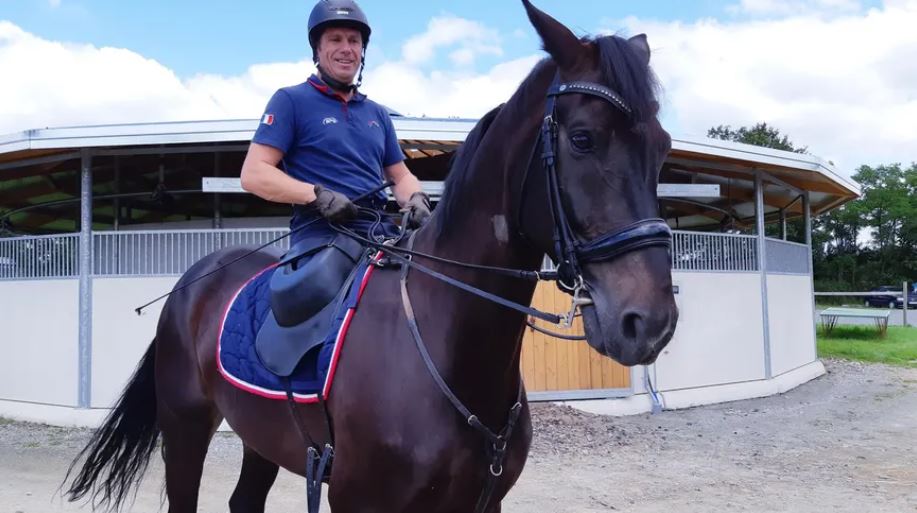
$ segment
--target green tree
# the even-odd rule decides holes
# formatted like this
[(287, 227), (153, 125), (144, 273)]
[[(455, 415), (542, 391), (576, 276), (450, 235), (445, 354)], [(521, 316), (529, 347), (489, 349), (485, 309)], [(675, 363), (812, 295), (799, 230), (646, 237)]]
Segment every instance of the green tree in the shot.
[[(881, 284), (892, 284), (917, 280), (917, 163), (907, 168), (897, 164), (873, 167), (862, 165), (852, 177), (862, 185), (862, 197), (813, 220), (813, 260), (817, 290), (848, 290), (869, 288)], [(726, 124), (708, 130), (708, 137), (801, 153), (807, 153), (807, 147), (797, 146), (776, 128), (763, 122), (750, 127), (733, 128)], [(788, 232), (791, 239), (804, 237), (804, 228), (800, 220), (788, 222)], [(767, 229), (767, 235), (776, 236), (781, 228), (771, 224)]]
[(750, 128), (746, 127), (741, 127), (735, 130), (729, 125), (720, 125), (714, 128), (709, 129), (707, 133), (707, 137), (742, 143), (799, 153), (807, 153), (807, 147), (796, 147), (789, 139), (787, 135), (781, 135), (779, 130), (769, 125), (765, 122), (761, 122)]
[(902, 281), (912, 281), (917, 279), (917, 163), (905, 168), (898, 164), (873, 167), (862, 165), (852, 177), (861, 184), (862, 197), (851, 204), (861, 212), (863, 225), (870, 230), (870, 241), (860, 252), (859, 262), (862, 267), (860, 275), (866, 287), (881, 283), (896, 284)]

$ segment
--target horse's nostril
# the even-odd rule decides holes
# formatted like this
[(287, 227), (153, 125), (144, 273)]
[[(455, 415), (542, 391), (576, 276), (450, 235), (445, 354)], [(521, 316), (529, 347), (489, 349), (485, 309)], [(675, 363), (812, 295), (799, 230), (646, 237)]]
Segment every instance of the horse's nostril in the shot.
[(632, 312), (624, 315), (622, 322), (622, 334), (628, 339), (632, 340), (637, 338), (638, 334), (642, 334), (644, 325), (643, 326), (644, 321), (643, 317), (637, 313)]

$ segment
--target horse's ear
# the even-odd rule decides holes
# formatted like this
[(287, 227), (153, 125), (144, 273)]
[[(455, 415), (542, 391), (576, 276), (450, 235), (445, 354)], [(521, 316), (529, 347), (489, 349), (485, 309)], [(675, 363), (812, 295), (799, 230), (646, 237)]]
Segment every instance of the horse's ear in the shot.
[(577, 37), (565, 26), (550, 16), (533, 6), (529, 0), (522, 0), (530, 20), (543, 42), (544, 48), (553, 58), (561, 69), (573, 69), (582, 55), (583, 47)]
[(639, 34), (628, 39), (628, 43), (636, 52), (640, 56), (643, 63), (648, 66), (650, 61), (651, 53), (646, 34)]

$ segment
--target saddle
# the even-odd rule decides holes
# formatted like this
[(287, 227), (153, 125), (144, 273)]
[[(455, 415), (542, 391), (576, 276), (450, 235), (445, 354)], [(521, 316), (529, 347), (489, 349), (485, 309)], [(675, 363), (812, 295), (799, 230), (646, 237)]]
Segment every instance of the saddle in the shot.
[(311, 350), (321, 346), (332, 326), (337, 311), (355, 277), (357, 265), (367, 252), (360, 243), (342, 233), (316, 239), (309, 239), (296, 244), (285, 254), (272, 276), (270, 282), (270, 310), (255, 340), (255, 351), (262, 364), (277, 376), (290, 377), (303, 357)]

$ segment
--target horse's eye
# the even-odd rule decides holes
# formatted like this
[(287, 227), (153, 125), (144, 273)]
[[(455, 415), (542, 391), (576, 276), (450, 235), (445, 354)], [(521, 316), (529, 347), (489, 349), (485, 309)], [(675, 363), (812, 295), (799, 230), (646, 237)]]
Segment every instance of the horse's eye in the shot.
[(587, 133), (583, 132), (579, 132), (572, 135), (571, 142), (573, 146), (577, 151), (586, 152), (591, 151), (594, 147), (594, 145), (591, 136)]

